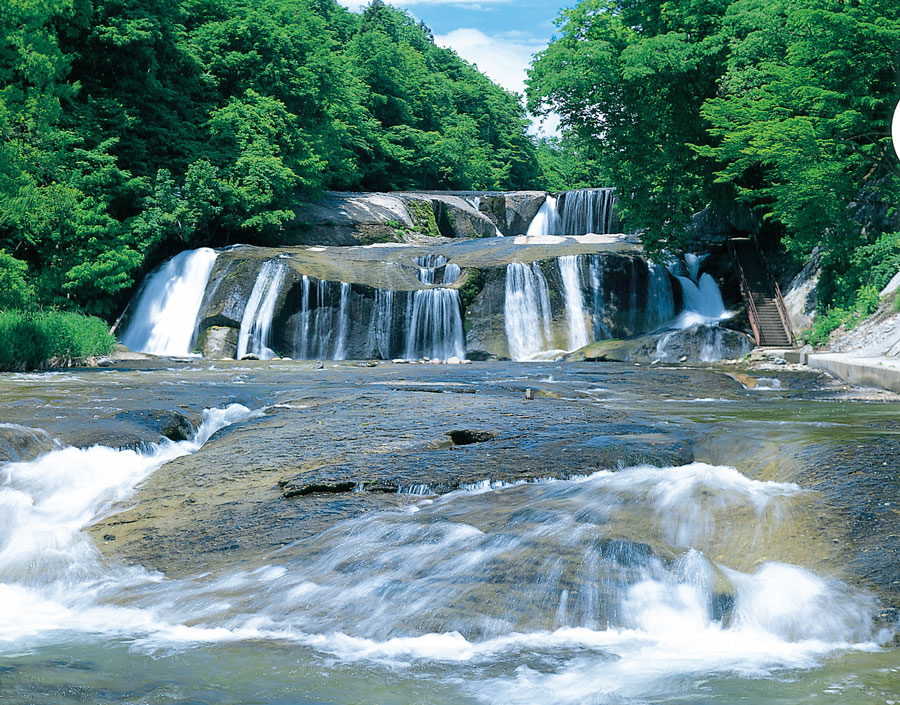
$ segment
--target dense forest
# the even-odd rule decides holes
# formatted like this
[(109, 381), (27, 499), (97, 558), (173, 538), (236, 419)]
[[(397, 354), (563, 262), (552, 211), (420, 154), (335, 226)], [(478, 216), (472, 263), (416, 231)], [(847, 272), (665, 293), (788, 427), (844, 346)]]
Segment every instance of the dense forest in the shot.
[[(889, 116), (900, 95), (900, 4), (893, 0), (586, 0), (559, 14), (557, 35), (531, 68), (526, 106), (448, 49), (437, 47), (428, 27), (377, 0), (359, 15), (329, 0), (5, 0), (0, 9), (0, 309), (58, 307), (113, 318), (139, 278), (161, 258), (188, 247), (276, 237), (298, 199), (313, 197), (322, 190), (497, 189), (616, 186), (624, 225), (640, 232), (650, 253), (690, 247), (692, 216), (706, 208), (739, 217), (794, 272), (817, 247), (825, 264), (819, 302), (837, 322), (877, 303), (877, 290), (900, 266), (900, 169), (890, 147)], [(537, 140), (528, 136), (526, 107), (536, 115), (553, 111), (563, 118), (560, 138)]]
[(361, 16), (324, 0), (3, 0), (0, 13), (0, 308), (41, 303), (109, 317), (123, 306), (122, 298), (148, 265), (179, 249), (263, 237), (292, 216), (292, 204), (321, 190), (472, 189), (515, 189), (535, 184), (539, 167), (521, 103), (451, 51), (436, 46), (427, 27), (376, 0)]
[(579, 150), (598, 180), (620, 188), (620, 211), (631, 228), (644, 228), (644, 242), (651, 251), (689, 247), (691, 216), (710, 205), (722, 214), (741, 210), (749, 217), (755, 235), (770, 248), (782, 251), (784, 264), (795, 272), (817, 247), (823, 258), (824, 273), (819, 292), (821, 307), (834, 309), (833, 323), (877, 304), (877, 292), (900, 267), (900, 168), (890, 143), (891, 114), (900, 96), (900, 4), (895, 0), (584, 0), (559, 16), (557, 37), (532, 65), (528, 93), (529, 108), (538, 113), (553, 110), (561, 116), (570, 151)]

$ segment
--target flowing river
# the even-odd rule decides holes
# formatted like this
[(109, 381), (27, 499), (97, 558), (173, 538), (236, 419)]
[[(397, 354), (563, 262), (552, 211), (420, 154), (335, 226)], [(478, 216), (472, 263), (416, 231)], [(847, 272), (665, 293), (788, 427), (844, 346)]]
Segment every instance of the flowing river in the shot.
[[(777, 370), (732, 377), (723, 369), (650, 368), (619, 364), (491, 363), (457, 366), (330, 363), (318, 370), (310, 362), (188, 362), (5, 377), (0, 396), (0, 616), (0, 702), (157, 704), (298, 703), (883, 703), (900, 702), (900, 662), (897, 645), (900, 403), (887, 394), (871, 399), (815, 374)], [(157, 431), (174, 412), (195, 425), (183, 440), (162, 440)]]

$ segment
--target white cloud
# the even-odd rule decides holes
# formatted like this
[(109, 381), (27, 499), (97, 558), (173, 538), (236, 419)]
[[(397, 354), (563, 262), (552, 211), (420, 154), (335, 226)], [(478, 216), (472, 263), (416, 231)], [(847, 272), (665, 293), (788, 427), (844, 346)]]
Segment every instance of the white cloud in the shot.
[(479, 30), (471, 28), (461, 28), (444, 35), (435, 35), (435, 42), (440, 46), (453, 49), (464, 59), (474, 64), (492, 80), (512, 92), (523, 93), (525, 89), (526, 72), (534, 54), (544, 48), (546, 43), (522, 38), (491, 37)]
[[(476, 29), (465, 28), (455, 30), (447, 34), (435, 36), (435, 42), (440, 46), (453, 49), (464, 59), (474, 64), (494, 82), (515, 93), (524, 94), (527, 71), (535, 54), (546, 47), (547, 42), (519, 33), (510, 33), (499, 36), (490, 36)], [(544, 120), (533, 119), (529, 133), (541, 136), (554, 136), (558, 134), (560, 120), (558, 115), (550, 114)]]

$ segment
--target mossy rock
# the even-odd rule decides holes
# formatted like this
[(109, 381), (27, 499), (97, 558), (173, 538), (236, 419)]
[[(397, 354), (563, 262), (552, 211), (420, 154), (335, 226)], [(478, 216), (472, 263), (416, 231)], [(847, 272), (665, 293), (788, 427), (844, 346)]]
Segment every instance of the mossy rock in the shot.
[(434, 208), (430, 202), (418, 200), (411, 200), (407, 205), (409, 212), (414, 224), (415, 230), (424, 235), (431, 237), (440, 237), (441, 233), (436, 220)]

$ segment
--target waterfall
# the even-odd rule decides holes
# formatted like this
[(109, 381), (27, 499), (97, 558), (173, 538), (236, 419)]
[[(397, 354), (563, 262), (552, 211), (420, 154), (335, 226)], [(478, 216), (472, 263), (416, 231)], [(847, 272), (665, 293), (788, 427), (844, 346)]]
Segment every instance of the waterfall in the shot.
[(568, 350), (576, 350), (582, 348), (589, 343), (585, 312), (583, 305), (583, 288), (579, 256), (564, 256), (557, 259), (564, 290), (564, 295), (568, 328)]
[(713, 323), (728, 318), (731, 313), (725, 308), (720, 290), (714, 278), (709, 273), (705, 273), (700, 276), (699, 281), (695, 282), (688, 277), (676, 276), (682, 290), (684, 309), (679, 319), (679, 327), (686, 327), (698, 323)]
[(529, 360), (552, 345), (551, 316), (548, 285), (537, 261), (530, 266), (522, 263), (515, 262), (507, 265), (506, 274), (504, 309), (504, 324), (510, 355), (514, 360)]
[(461, 273), (461, 269), (458, 264), (449, 263), (446, 256), (438, 254), (415, 257), (414, 261), (418, 268), (417, 277), (420, 282), (430, 285), (441, 285), (448, 286), (454, 283)]
[(446, 286), (452, 285), (459, 277), (461, 273), (461, 269), (457, 263), (449, 263), (445, 265), (442, 278), (442, 284)]
[(421, 283), (432, 285), (435, 284), (435, 280), (437, 269), (446, 265), (448, 260), (444, 255), (436, 254), (415, 257), (414, 261), (418, 268), (417, 277)]
[(651, 329), (658, 328), (673, 319), (675, 315), (675, 308), (673, 292), (671, 286), (671, 278), (666, 267), (652, 263), (648, 263), (649, 273), (648, 291), (646, 311), (647, 327)]
[(565, 192), (557, 197), (548, 195), (546, 200), (528, 228), (527, 235), (582, 235), (592, 233), (600, 234), (613, 232), (618, 226), (615, 216), (615, 190), (610, 188), (586, 189)]
[(337, 354), (346, 354), (346, 343), (349, 323), (348, 316), (350, 285), (320, 280), (313, 283), (308, 275), (303, 275), (301, 282), (301, 299), (299, 312), (293, 316), (294, 338), (294, 356), (300, 359), (338, 359)]
[(559, 219), (557, 207), (557, 198), (552, 196), (548, 195), (545, 201), (534, 218), (529, 225), (526, 234), (527, 236), (550, 235), (556, 234), (557, 226)]
[(195, 336), (197, 322), (205, 290), (217, 256), (216, 252), (208, 247), (180, 253), (168, 261), (148, 278), (146, 283), (141, 289), (121, 340), (124, 345), (134, 351), (160, 355), (188, 355)]
[(706, 255), (699, 255), (692, 253), (687, 253), (684, 255), (685, 267), (691, 280), (698, 281), (700, 274), (700, 267), (702, 263), (706, 258)]
[(434, 288), (412, 292), (411, 307), (406, 349), (406, 357), (411, 360), (426, 357), (446, 360), (451, 357), (465, 359), (465, 337), (462, 323), (460, 297), (457, 290), (446, 288)]
[(615, 193), (614, 189), (605, 188), (603, 189), (589, 189), (565, 192), (561, 197), (560, 207), (559, 232), (554, 234), (569, 235), (579, 235), (591, 233), (596, 233), (600, 234), (612, 232), (615, 221), (614, 215)]
[(348, 312), (351, 287), (350, 283), (341, 282), (340, 287), (340, 300), (338, 314), (338, 319), (337, 340), (335, 345), (334, 360), (342, 360), (346, 359), (347, 353), (347, 341), (349, 322), (349, 316)]
[(393, 313), (394, 303), (394, 291), (377, 289), (375, 293), (366, 347), (367, 356), (390, 360), (393, 356), (393, 327), (394, 317)]
[(290, 269), (278, 259), (265, 261), (260, 269), (244, 311), (240, 327), (237, 352), (237, 359), (241, 359), (250, 352), (262, 359), (270, 359), (277, 356), (269, 346), (271, 341), (271, 328), (276, 304)]
[(607, 339), (613, 337), (606, 320), (606, 308), (604, 280), (603, 261), (599, 255), (590, 255), (589, 260), (589, 270), (592, 305), (592, 315), (594, 326), (594, 340)]

